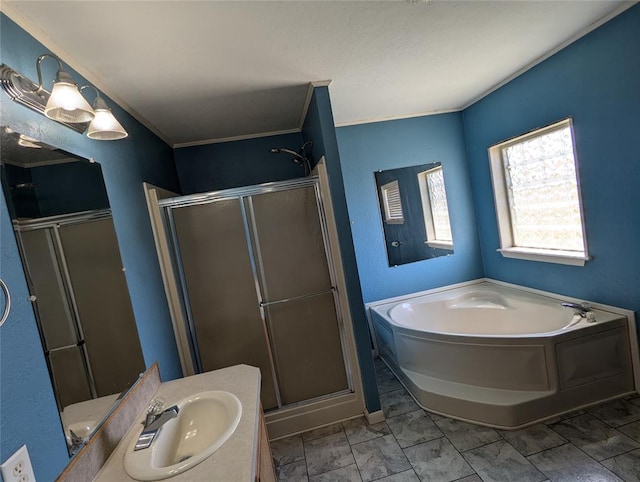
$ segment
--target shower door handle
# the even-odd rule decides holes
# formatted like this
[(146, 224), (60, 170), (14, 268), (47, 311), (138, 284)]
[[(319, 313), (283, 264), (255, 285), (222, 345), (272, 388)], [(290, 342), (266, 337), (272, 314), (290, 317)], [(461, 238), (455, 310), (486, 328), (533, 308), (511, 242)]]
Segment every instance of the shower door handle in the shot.
[(301, 300), (302, 299), (314, 297), (328, 294), (336, 292), (336, 287), (331, 287), (331, 289), (321, 292), (310, 294), (301, 295), (289, 298), (268, 302), (260, 301), (259, 305), (261, 309), (272, 305), (284, 303), (291, 301)]

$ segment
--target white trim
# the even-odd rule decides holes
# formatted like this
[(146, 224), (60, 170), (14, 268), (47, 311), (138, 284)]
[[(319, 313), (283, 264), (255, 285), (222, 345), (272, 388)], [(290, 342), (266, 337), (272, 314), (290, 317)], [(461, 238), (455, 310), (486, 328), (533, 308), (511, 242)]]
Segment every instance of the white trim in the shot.
[(189, 342), (189, 336), (186, 329), (187, 324), (182, 311), (176, 277), (171, 259), (170, 250), (160, 208), (158, 202), (159, 198), (158, 194), (159, 190), (165, 198), (168, 195), (180, 195), (143, 181), (143, 187), (155, 245), (169, 311), (183, 376), (190, 376), (196, 374), (191, 354)]
[(459, 110), (464, 110), (471, 106), (526, 72), (544, 61), (604, 24), (633, 6), (639, 2), (635, 1), (628, 1), (619, 7), (603, 17), (597, 20), (583, 29), (573, 36), (512, 74), (486, 91), (462, 106)]
[(300, 131), (302, 131), (304, 124), (312, 98), (313, 92), (316, 87), (328, 87), (332, 82), (332, 80), (323, 80), (321, 81), (313, 81), (309, 83), (307, 94), (300, 119), (299, 126)]
[(446, 109), (411, 113), (371, 118), (340, 122), (335, 122), (335, 127), (344, 127), (365, 124), (398, 120), (436, 115), (459, 112), (463, 110), (462, 108), (454, 108), (450, 109)]
[(304, 105), (302, 110), (301, 117), (299, 123), (299, 130), (302, 131), (304, 124), (313, 95), (314, 89), (315, 88), (312, 83), (309, 83)]
[[(436, 235), (436, 228), (433, 210), (433, 205), (431, 199), (431, 193), (429, 186), (428, 176), (438, 171), (442, 173), (443, 177), (443, 185), (444, 183), (444, 173), (442, 163), (436, 163), (436, 166), (425, 171), (421, 172), (417, 175), (424, 218), (427, 238), (424, 244), (432, 248), (453, 249), (453, 239), (438, 239)], [(445, 188), (445, 206), (447, 210), (447, 219), (449, 226), (449, 231), (451, 231), (451, 225), (448, 206), (448, 201), (446, 193), (446, 185)]]
[[(44, 32), (34, 25), (28, 18), (23, 15), (9, 3), (0, 1), (0, 11), (5, 14), (13, 21), (51, 52), (55, 54), (62, 59), (64, 63), (70, 67), (92, 84), (103, 94), (129, 114), (136, 120), (169, 146), (173, 145), (169, 138), (126, 102), (118, 95), (114, 93), (111, 89), (106, 88), (97, 75), (86, 68), (72, 55), (58, 44)], [(33, 58), (34, 69), (37, 58)], [(29, 76), (26, 72), (25, 75)]]
[(381, 410), (371, 413), (367, 410), (366, 411), (366, 408), (364, 413), (368, 424), (371, 425), (378, 423), (384, 422), (385, 421), (385, 417), (383, 411)]
[(313, 81), (311, 83), (310, 81), (310, 85), (315, 88), (316, 87), (328, 87), (332, 82), (331, 78), (326, 80)]
[(589, 256), (577, 255), (571, 251), (549, 250), (515, 247), (510, 247), (496, 250), (504, 257), (518, 259), (561, 264), (577, 266), (583, 266), (587, 261), (591, 259)]
[(453, 242), (435, 241), (425, 241), (426, 245), (432, 248), (453, 250), (453, 246), (454, 248)]
[(284, 130), (260, 133), (249, 134), (223, 138), (210, 139), (172, 144), (174, 149), (197, 146), (221, 143), (254, 139), (279, 135), (284, 135), (294, 133), (300, 133), (302, 129), (296, 128)]

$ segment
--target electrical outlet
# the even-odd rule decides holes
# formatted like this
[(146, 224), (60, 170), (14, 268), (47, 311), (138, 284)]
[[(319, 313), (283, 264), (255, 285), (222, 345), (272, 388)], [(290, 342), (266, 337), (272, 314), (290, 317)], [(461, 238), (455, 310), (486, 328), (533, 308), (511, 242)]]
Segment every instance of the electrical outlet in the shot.
[(4, 481), (5, 482), (36, 482), (34, 472), (29, 457), (26, 445), (23, 445), (8, 459), (4, 463), (0, 465), (0, 472)]

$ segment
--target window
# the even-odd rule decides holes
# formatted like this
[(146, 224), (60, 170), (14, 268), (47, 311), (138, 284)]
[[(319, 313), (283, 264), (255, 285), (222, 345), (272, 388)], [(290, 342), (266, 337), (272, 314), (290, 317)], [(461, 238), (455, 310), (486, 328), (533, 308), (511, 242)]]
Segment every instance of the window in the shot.
[(489, 153), (501, 244), (499, 251), (503, 256), (508, 257), (576, 265), (583, 265), (588, 258), (581, 203), (571, 118), (491, 147)]
[(391, 224), (400, 224), (404, 223), (404, 217), (398, 181), (396, 180), (380, 186), (384, 208), (385, 222)]
[(442, 166), (438, 166), (418, 174), (418, 180), (420, 187), (427, 237), (426, 244), (431, 247), (448, 249), (452, 249), (453, 243)]

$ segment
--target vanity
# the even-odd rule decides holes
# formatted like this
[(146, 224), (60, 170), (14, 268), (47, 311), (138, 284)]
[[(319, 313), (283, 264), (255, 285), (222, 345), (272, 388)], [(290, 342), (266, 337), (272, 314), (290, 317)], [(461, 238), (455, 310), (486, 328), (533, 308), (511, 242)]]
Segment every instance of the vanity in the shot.
[[(171, 482), (187, 481), (192, 482), (218, 480), (223, 481), (276, 481), (260, 399), (260, 369), (246, 365), (234, 366), (159, 384), (154, 393), (149, 389), (143, 397), (142, 410), (138, 411), (120, 441), (93, 480), (97, 482), (134, 481), (125, 468), (125, 457), (128, 451), (132, 451), (141, 431), (141, 423), (145, 418), (148, 407), (152, 400), (161, 399), (167, 408), (196, 394), (214, 391), (226, 391), (237, 397), (242, 407), (240, 418), (236, 428), (224, 444), (202, 462), (181, 473), (163, 479)], [(58, 480), (81, 480), (82, 475), (72, 469), (64, 472)], [(85, 449), (78, 454), (80, 459), (91, 457), (91, 441)], [(104, 429), (109, 430), (109, 424), (119, 422), (106, 420)], [(126, 411), (127, 400), (123, 400), (122, 411)]]

